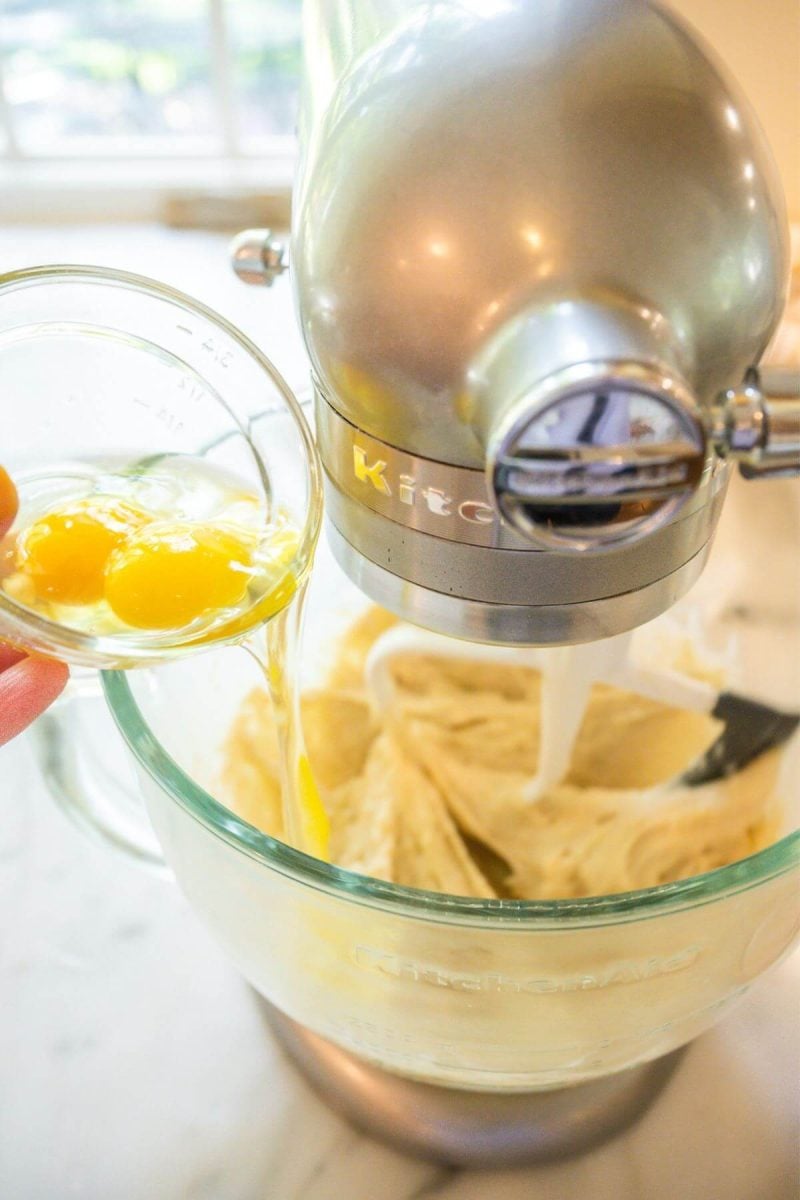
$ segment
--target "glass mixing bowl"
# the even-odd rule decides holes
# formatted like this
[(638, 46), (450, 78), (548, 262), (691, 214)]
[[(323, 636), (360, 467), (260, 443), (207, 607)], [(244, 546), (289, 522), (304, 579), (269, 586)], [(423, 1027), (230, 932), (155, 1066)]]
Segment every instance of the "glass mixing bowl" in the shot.
[[(424, 892), (367, 878), (308, 857), (255, 829), (225, 808), (219, 774), (221, 745), (243, 696), (259, 683), (258, 670), (243, 649), (227, 647), (142, 672), (104, 674), (105, 697), (135, 761), (142, 793), (167, 861), (193, 907), (251, 984), (283, 1013), (342, 1048), (402, 1076), (450, 1087), (500, 1093), (560, 1088), (603, 1077), (663, 1056), (709, 1028), (789, 949), (800, 929), (800, 833), (796, 832), (800, 743), (796, 737), (784, 757), (781, 793), (786, 800), (785, 835), (772, 846), (738, 863), (692, 879), (622, 895), (565, 901), (474, 900)], [(754, 584), (742, 598), (736, 570), (750, 550), (743, 532), (754, 512), (786, 517), (786, 492), (765, 487), (756, 506), (733, 498), (717, 556), (697, 601), (719, 630), (739, 629), (749, 684), (771, 682), (782, 700), (797, 677), (788, 652), (800, 626), (788, 571), (797, 571), (792, 556), (778, 555), (783, 591), (773, 575), (761, 594)], [(304, 668), (314, 672), (334, 624), (367, 602), (342, 579), (323, 546), (314, 569), (303, 654)]]

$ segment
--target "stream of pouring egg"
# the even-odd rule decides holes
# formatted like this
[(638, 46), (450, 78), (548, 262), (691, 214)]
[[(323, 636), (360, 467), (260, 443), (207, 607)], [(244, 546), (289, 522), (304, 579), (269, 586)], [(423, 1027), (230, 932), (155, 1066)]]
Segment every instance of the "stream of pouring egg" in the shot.
[(304, 582), (298, 586), (292, 602), (275, 615), (267, 626), (265, 646), (266, 653), (262, 656), (256, 648), (255, 655), (265, 675), (273, 707), (278, 741), (284, 831), (289, 844), (327, 861), (329, 840), (329, 819), (318, 790), (304, 744), (300, 707), (299, 664), (302, 618), (308, 584)]

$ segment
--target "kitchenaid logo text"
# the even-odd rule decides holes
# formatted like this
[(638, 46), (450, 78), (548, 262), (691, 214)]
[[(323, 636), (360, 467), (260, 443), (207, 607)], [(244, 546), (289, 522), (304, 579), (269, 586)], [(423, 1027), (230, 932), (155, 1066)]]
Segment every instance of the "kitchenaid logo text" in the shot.
[(698, 945), (692, 945), (670, 956), (614, 962), (596, 973), (583, 972), (578, 974), (522, 979), (497, 973), (475, 973), (453, 972), (389, 953), (369, 946), (359, 945), (354, 947), (354, 960), (362, 967), (395, 977), (429, 985), (463, 991), (471, 991), (539, 994), (576, 992), (638, 982), (682, 970), (694, 963), (703, 948)]
[(433, 516), (458, 517), (472, 524), (489, 525), (495, 522), (495, 512), (489, 503), (473, 499), (465, 499), (458, 502), (442, 489), (429, 486), (419, 487), (416, 478), (409, 474), (399, 474), (393, 487), (386, 475), (389, 465), (386, 460), (378, 458), (370, 462), (366, 451), (358, 445), (353, 445), (353, 466), (356, 479), (363, 483), (368, 483), (379, 493), (388, 498), (396, 496), (400, 503), (412, 508), (421, 502)]

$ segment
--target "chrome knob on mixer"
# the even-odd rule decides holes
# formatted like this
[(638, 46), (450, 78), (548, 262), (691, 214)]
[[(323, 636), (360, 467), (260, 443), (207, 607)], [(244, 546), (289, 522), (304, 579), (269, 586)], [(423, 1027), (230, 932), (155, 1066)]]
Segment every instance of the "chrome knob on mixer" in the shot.
[(236, 274), (245, 283), (270, 287), (288, 268), (286, 249), (284, 243), (274, 236), (269, 228), (245, 230), (235, 237), (230, 246), (231, 263)]
[(743, 477), (750, 479), (800, 475), (800, 370), (787, 368), (772, 367), (748, 372), (741, 386), (722, 393), (713, 412), (714, 423), (710, 434), (719, 455), (738, 461)]

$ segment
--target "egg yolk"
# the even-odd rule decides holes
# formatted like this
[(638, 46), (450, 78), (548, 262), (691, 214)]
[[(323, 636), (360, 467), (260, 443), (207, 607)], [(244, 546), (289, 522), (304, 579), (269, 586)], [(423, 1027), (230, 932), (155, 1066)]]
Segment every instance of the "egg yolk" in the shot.
[(114, 554), (108, 564), (105, 582), (105, 597), (116, 617), (134, 627), (145, 629), (178, 629), (207, 613), (235, 606), (244, 598), (252, 575), (252, 549), (245, 539), (223, 530), (177, 522), (153, 524), (131, 537)]
[(39, 518), (24, 531), (17, 544), (17, 568), (31, 581), (37, 599), (69, 605), (86, 605), (102, 600), (105, 586), (105, 569), (111, 555), (146, 519), (138, 509), (116, 498), (93, 497), (63, 507)]

